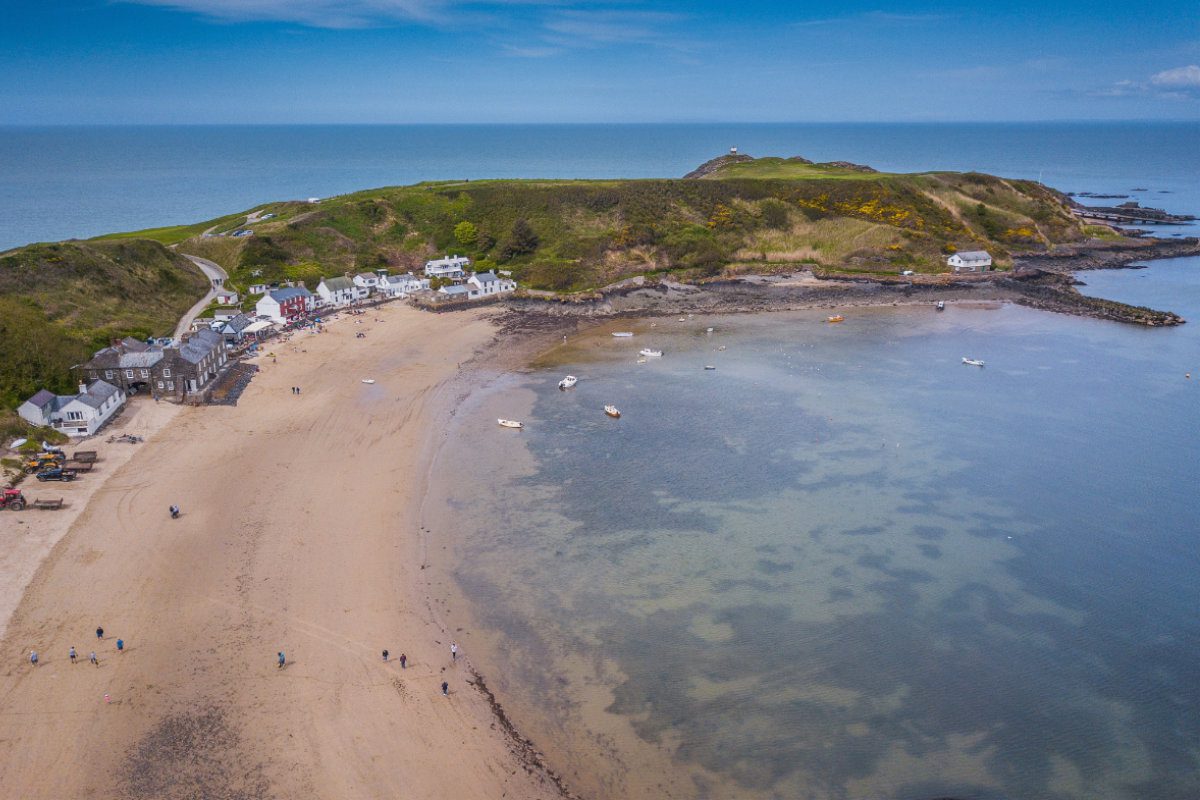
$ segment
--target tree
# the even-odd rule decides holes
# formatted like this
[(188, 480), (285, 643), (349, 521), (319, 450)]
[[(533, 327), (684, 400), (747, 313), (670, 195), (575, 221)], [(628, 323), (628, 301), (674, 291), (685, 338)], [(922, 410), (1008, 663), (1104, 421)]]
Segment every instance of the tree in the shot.
[(540, 239), (527, 220), (519, 217), (514, 223), (509, 239), (504, 245), (501, 252), (501, 258), (507, 260), (522, 255), (533, 253), (540, 244)]
[(457, 242), (464, 247), (471, 248), (478, 242), (478, 229), (473, 223), (464, 220), (458, 223), (453, 230), (453, 234)]

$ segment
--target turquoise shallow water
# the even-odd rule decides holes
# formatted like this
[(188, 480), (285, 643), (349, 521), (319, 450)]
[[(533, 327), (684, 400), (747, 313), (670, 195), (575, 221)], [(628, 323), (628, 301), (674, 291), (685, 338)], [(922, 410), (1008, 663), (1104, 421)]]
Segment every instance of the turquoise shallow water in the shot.
[[(519, 720), (579, 786), (604, 796), (884, 798), (1186, 798), (1200, 796), (1200, 563), (1196, 538), (1200, 531), (1200, 323), (1155, 331), (1002, 306), (851, 309), (842, 325), (827, 325), (824, 312), (644, 321), (633, 340), (615, 340), (604, 330), (548, 356), (559, 363), (477, 393), (462, 408), (438, 469), (461, 548), (453, 576), (479, 626), (466, 641)], [(1200, 322), (1200, 259), (1180, 259), (1144, 270), (1085, 274), (1088, 291), (1177, 311)], [(527, 429), (514, 437), (493, 422), (504, 411), (524, 414)], [(638, 366), (633, 353), (642, 346), (662, 347), (665, 358)], [(568, 371), (581, 377), (577, 389), (559, 393), (554, 384)], [(986, 359), (983, 370), (960, 364), (963, 355)], [(620, 421), (600, 412), (609, 401), (622, 408)]]

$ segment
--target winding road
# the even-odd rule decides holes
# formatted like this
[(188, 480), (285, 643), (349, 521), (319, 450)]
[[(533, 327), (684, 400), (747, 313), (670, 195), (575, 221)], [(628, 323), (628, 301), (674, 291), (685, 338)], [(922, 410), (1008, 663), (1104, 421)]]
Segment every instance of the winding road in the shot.
[(183, 315), (174, 332), (173, 337), (177, 342), (184, 333), (188, 332), (193, 321), (211, 302), (215, 298), (218, 288), (222, 286), (228, 276), (224, 269), (214, 262), (197, 256), (182, 254), (196, 265), (210, 279), (210, 287), (209, 292)]

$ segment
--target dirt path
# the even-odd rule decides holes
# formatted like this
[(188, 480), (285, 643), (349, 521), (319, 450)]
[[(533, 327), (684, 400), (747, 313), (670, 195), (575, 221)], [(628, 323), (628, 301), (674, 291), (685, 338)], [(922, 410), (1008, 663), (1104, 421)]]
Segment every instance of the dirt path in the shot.
[[(112, 477), (38, 572), (9, 625), (0, 668), (0, 784), (11, 797), (172, 798), (551, 798), (559, 795), (552, 783), (514, 757), (485, 700), (467, 684), (467, 666), (450, 662), (448, 636), (429, 617), (423, 599), (416, 514), (437, 421), (454, 399), (446, 384), (464, 361), (493, 338), (494, 328), (478, 314), (431, 315), (395, 305), (276, 346), (278, 364), (268, 360), (238, 406), (188, 409)], [(171, 502), (182, 505), (184, 517), (172, 522), (163, 511)], [(66, 658), (72, 644), (84, 655), (76, 665)], [(40, 651), (41, 665), (29, 666), (29, 649)], [(289, 657), (285, 670), (275, 664), (280, 649)], [(403, 651), (410, 659), (406, 670), (393, 660)], [(116, 637), (125, 639), (125, 653), (115, 652)], [(101, 666), (86, 663), (93, 648)]]

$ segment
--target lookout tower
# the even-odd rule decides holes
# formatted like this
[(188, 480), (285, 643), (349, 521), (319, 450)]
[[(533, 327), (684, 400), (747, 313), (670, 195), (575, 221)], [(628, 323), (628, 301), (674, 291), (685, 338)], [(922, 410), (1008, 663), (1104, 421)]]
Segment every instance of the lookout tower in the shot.
[(730, 155), (737, 155), (738, 151), (738, 150), (737, 146), (732, 146), (730, 149)]

